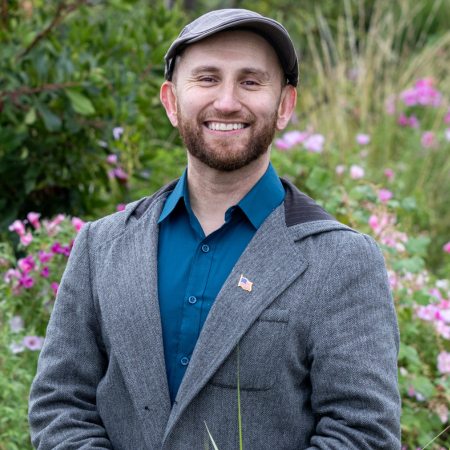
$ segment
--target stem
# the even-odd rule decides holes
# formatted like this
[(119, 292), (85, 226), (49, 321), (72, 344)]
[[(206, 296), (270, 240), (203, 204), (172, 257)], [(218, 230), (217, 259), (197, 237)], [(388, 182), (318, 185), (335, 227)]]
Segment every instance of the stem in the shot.
[(450, 425), (448, 426), (436, 436), (424, 446), (421, 450), (423, 450), (427, 447), (433, 442), (440, 436), (445, 432), (450, 429)]
[(240, 390), (240, 368), (239, 347), (239, 343), (237, 346), (237, 390), (238, 412), (238, 420), (239, 442), (239, 450), (243, 450), (243, 446), (242, 425), (241, 407)]

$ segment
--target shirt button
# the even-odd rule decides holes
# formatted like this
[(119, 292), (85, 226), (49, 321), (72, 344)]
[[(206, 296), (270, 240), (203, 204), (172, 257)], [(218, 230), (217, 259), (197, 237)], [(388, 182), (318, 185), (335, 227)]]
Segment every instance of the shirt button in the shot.
[(188, 298), (188, 302), (191, 304), (195, 304), (197, 302), (197, 298), (195, 296), (191, 296)]
[(187, 366), (189, 363), (189, 358), (187, 357), (182, 357), (180, 360), (180, 362), (183, 366)]
[(210, 249), (208, 245), (204, 244), (201, 248), (204, 253), (210, 252), (209, 251)]

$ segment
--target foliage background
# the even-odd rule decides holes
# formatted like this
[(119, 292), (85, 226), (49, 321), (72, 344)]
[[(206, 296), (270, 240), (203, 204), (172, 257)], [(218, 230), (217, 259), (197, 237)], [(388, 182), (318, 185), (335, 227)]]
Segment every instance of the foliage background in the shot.
[[(0, 249), (0, 270), (5, 273), (18, 265), (20, 259), (51, 248), (55, 238), (69, 240), (74, 231), (68, 219), (61, 223), (61, 235), (48, 235), (32, 228), (33, 244), (19, 244), (19, 235), (7, 229), (15, 219), (24, 220), (31, 210), (49, 219), (60, 213), (91, 220), (114, 211), (117, 205), (147, 195), (181, 173), (186, 159), (176, 131), (172, 129), (159, 102), (159, 87), (163, 79), (163, 56), (174, 37), (188, 20), (215, 7), (246, 7), (278, 19), (289, 29), (302, 59), (298, 111), (290, 130), (323, 137), (321, 151), (309, 151), (301, 141), (274, 149), (273, 160), (280, 174), (288, 176), (343, 222), (374, 235), (382, 243), (391, 276), (402, 336), (400, 359), (400, 384), (403, 400), (402, 436), (406, 448), (422, 447), (446, 427), (445, 410), (450, 401), (449, 375), (438, 370), (437, 359), (440, 353), (450, 351), (449, 342), (436, 328), (438, 323), (418, 317), (419, 307), (436, 306), (445, 315), (449, 296), (448, 277), (450, 266), (449, 254), (441, 249), (450, 239), (450, 211), (447, 204), (450, 185), (448, 122), (450, 86), (448, 67), (450, 52), (450, 7), (447, 1), (431, 0), (351, 0), (314, 2), (306, 0), (221, 0), (176, 2), (159, 0), (1, 0), (0, 5)], [(59, 277), (65, 261), (53, 259), (52, 277), (42, 278), (31, 287), (13, 290), (14, 283), (0, 280), (0, 449), (30, 449), (26, 418), (28, 389), (35, 370), (38, 352), (29, 350), (13, 353), (10, 344), (29, 335), (43, 336), (53, 298), (50, 284)], [(428, 78), (443, 97), (438, 107), (404, 105), (399, 94)], [(398, 125), (400, 114), (417, 117), (419, 127)], [(450, 447), (448, 431), (427, 448)], [(9, 320), (20, 315), (25, 321), (21, 332), (12, 331)], [(375, 227), (373, 216), (380, 221), (389, 216), (390, 224), (383, 229)], [(369, 144), (359, 144), (354, 140), (359, 132), (370, 136)], [(381, 202), (380, 189), (389, 189), (394, 198)], [(362, 168), (364, 177), (351, 177), (351, 165)], [(430, 131), (434, 137), (424, 146), (423, 134)], [(405, 247), (387, 245), (388, 238)], [(387, 179), (387, 168), (396, 176)], [(396, 112), (386, 112), (388, 103)]]

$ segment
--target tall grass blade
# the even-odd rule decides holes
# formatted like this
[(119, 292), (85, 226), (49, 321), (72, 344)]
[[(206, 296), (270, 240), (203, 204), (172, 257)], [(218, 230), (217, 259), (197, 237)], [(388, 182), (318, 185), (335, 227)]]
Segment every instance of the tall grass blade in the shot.
[(448, 426), (440, 433), (436, 436), (424, 446), (421, 450), (423, 450), (427, 447), (433, 442), (440, 436), (445, 432), (450, 429), (450, 425)]
[(215, 442), (212, 436), (206, 423), (206, 420), (205, 422), (205, 426), (207, 430), (209, 437), (210, 440), (213, 446), (214, 450), (219, 450), (218, 447)]

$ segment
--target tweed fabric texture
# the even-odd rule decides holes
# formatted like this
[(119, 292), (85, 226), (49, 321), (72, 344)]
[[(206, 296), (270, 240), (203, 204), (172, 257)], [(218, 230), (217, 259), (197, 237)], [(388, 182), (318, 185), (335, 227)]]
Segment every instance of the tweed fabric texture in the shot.
[[(204, 449), (207, 438), (205, 421), (220, 450), (238, 449), (237, 404), (237, 368), (239, 363), (244, 448), (261, 450), (336, 449), (400, 449), (400, 402), (397, 384), (398, 329), (382, 256), (373, 240), (333, 220), (316, 220), (287, 227), (285, 206), (281, 205), (266, 219), (233, 269), (217, 297), (203, 328), (172, 410), (170, 406), (164, 361), (157, 291), (157, 221), (168, 190), (163, 190), (152, 198), (130, 205), (126, 210), (85, 226), (78, 236), (59, 290), (30, 396), (30, 422), (33, 445), (39, 449), (163, 449), (167, 450)], [(250, 293), (236, 287), (241, 272), (254, 283)]]

